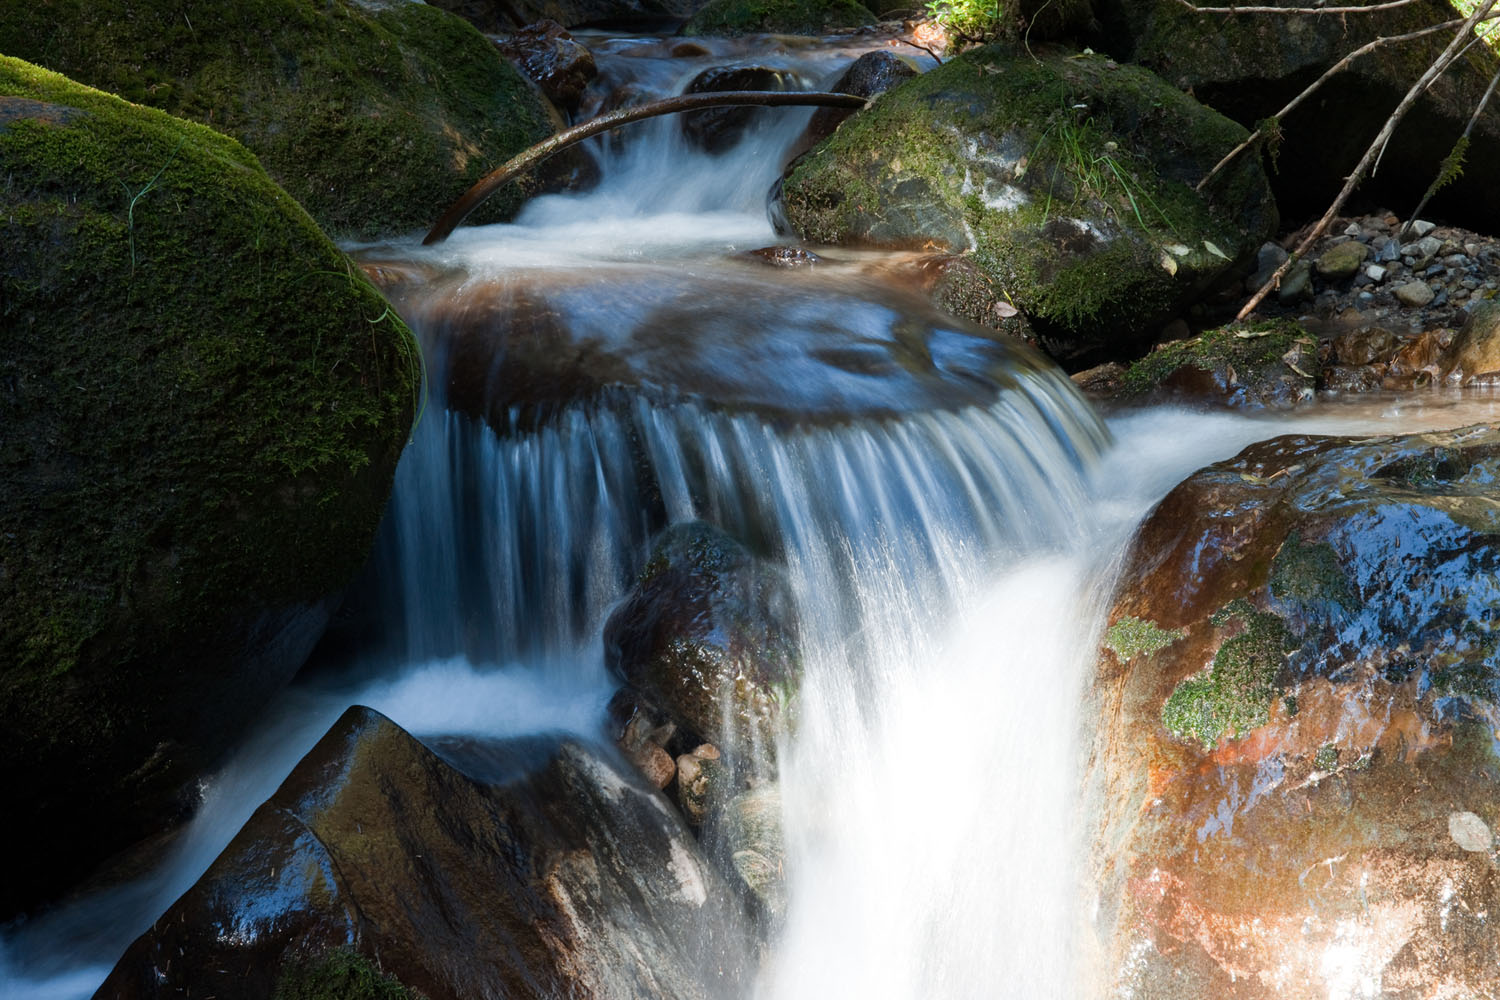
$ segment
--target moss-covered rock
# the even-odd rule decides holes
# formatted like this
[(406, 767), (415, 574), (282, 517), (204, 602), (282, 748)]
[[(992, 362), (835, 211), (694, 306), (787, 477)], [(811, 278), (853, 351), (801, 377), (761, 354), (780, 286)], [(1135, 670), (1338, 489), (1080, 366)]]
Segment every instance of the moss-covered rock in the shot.
[[(1117, 59), (1137, 62), (1192, 93), (1205, 103), (1250, 128), (1271, 117), (1338, 60), (1377, 38), (1398, 36), (1460, 16), (1446, 0), (1421, 0), (1406, 6), (1356, 15), (1198, 14), (1178, 0), (1100, 0), (1101, 17), (1110, 28), (1102, 44)], [(1272, 179), (1283, 213), (1292, 218), (1316, 217), (1324, 211), (1403, 95), (1450, 41), (1450, 33), (1442, 32), (1398, 44), (1384, 46), (1356, 60), (1284, 119), (1273, 122), (1277, 140), (1270, 159), (1279, 166)], [(1435, 177), (1498, 67), (1496, 54), (1477, 44), (1425, 91), (1382, 152), (1378, 171), (1362, 183), (1359, 196), (1402, 213), (1409, 212)], [(1500, 228), (1500, 188), (1483, 166), (1500, 161), (1500, 110), (1492, 102), (1475, 128), (1466, 160), (1470, 169), (1436, 197), (1426, 215), (1460, 217), (1472, 228), (1492, 232)], [(1302, 0), (1271, 0), (1273, 6), (1308, 7)]]
[(1200, 336), (1159, 345), (1144, 357), (1126, 366), (1117, 394), (1124, 398), (1147, 399), (1171, 398), (1248, 409), (1284, 409), (1312, 400), (1321, 370), (1316, 339), (1293, 320), (1274, 320), (1245, 324), (1233, 324), (1203, 332)]
[(11, 856), (28, 859), (4, 880), (0, 909), (7, 911), (178, 811), (181, 791), (301, 663), (326, 619), (327, 603), (364, 561), (410, 427), (420, 365), (410, 334), (364, 278), (239, 144), (211, 130), (127, 103), (16, 59), (0, 58), (0, 158), (6, 209), (0, 216), (0, 719), (0, 783), (16, 821), (5, 826)]
[(751, 33), (767, 33), (801, 35), (817, 35), (836, 28), (854, 27), (876, 23), (876, 17), (868, 8), (853, 0), (709, 0), (682, 28), (681, 33), (688, 36), (705, 35), (734, 36)]
[(967, 249), (1029, 317), (1054, 355), (1066, 359), (1115, 350), (1161, 325), (1161, 321), (1251, 253), (1275, 227), (1276, 215), (1264, 174), (1253, 160), (1238, 161), (1199, 195), (1192, 188), (1224, 153), (1245, 137), (1244, 130), (1144, 71), (1096, 57), (1051, 53), (1037, 58), (999, 45), (970, 51), (888, 92), (874, 107), (848, 118), (833, 137), (792, 165), (782, 185), (787, 221), (806, 239), (839, 244)]
[[(258, 156), (271, 176), (304, 205), (324, 229), (337, 237), (368, 236), (425, 226), (485, 172), (551, 132), (552, 126), (538, 97), (491, 43), (464, 20), (419, 2), (360, 3), (355, 0), (246, 0), (186, 8), (166, 0), (46, 0), (0, 7), (0, 52), (30, 60), (88, 84), (210, 126), (238, 139)], [(514, 212), (523, 196), (515, 187), (487, 201), (474, 221), (496, 221)]]
[[(1092, 814), (1099, 817), (1095, 879), (1101, 890), (1098, 927), (1119, 993), (1153, 997), (1303, 1000), (1349, 994), (1344, 984), (1373, 981), (1388, 996), (1483, 996), (1500, 977), (1500, 945), (1488, 923), (1500, 900), (1492, 831), (1500, 818), (1500, 636), (1500, 430), (1477, 428), (1392, 438), (1285, 437), (1262, 443), (1196, 473), (1169, 494), (1143, 525), (1124, 569), (1090, 709), (1100, 721), (1091, 768)], [(1150, 622), (1150, 642), (1110, 642), (1118, 630), (1138, 631)]]
[(702, 4), (702, 0), (429, 0), (433, 6), (455, 13), (467, 19), (482, 31), (502, 34), (548, 18), (567, 27), (608, 24), (618, 28), (638, 25), (640, 30), (657, 30), (666, 23), (687, 18)]

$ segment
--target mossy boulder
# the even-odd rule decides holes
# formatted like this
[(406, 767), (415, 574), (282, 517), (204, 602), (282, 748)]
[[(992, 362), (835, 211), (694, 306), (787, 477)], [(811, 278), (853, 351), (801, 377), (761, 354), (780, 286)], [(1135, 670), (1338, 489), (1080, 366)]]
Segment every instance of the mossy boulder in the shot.
[(788, 581), (778, 567), (759, 559), (723, 530), (701, 521), (669, 527), (657, 542), (633, 590), (611, 616), (605, 628), (605, 660), (612, 671), (644, 699), (694, 735), (719, 747), (736, 770), (767, 774), (775, 758), (776, 743), (790, 720), (790, 705), (800, 679), (797, 621)]
[[(1398, 36), (1463, 15), (1445, 0), (1421, 0), (1403, 7), (1353, 15), (1197, 14), (1178, 0), (1100, 0), (1101, 18), (1110, 29), (1101, 45), (1116, 58), (1147, 67), (1248, 128), (1272, 116), (1337, 61), (1377, 38)], [(1449, 31), (1379, 48), (1355, 61), (1291, 114), (1273, 123), (1278, 138), (1270, 150), (1276, 169), (1272, 182), (1284, 214), (1294, 219), (1320, 216), (1404, 94), (1452, 39)], [(1404, 213), (1413, 209), (1464, 128), (1500, 63), (1494, 51), (1477, 44), (1431, 85), (1406, 116), (1381, 154), (1379, 169), (1360, 184), (1359, 199)], [(1500, 231), (1500, 189), (1483, 166), (1500, 161), (1500, 110), (1492, 101), (1476, 126), (1466, 158), (1469, 170), (1437, 195), (1426, 215), (1461, 218), (1466, 226), (1488, 232)], [(1271, 6), (1308, 7), (1302, 0), (1272, 0)]]
[(431, 749), (377, 712), (357, 705), (348, 710), (250, 819), (194, 886), (128, 948), (98, 994), (118, 998), (185, 996), (308, 998), (468, 1000), (478, 997), (548, 1000), (562, 996), (698, 1000), (727, 995), (750, 974), (749, 930), (732, 893), (662, 796), (584, 745), (542, 737), (521, 741), (444, 740)]
[(874, 24), (877, 18), (868, 8), (853, 0), (710, 0), (683, 25), (681, 34), (691, 36), (735, 36), (753, 33), (767, 33), (797, 35), (819, 35), (834, 29)]
[(1246, 133), (1241, 127), (1181, 94), (1147, 71), (1092, 56), (1052, 52), (1038, 57), (997, 45), (976, 49), (888, 92), (871, 109), (854, 114), (830, 139), (791, 165), (782, 185), (786, 219), (803, 238), (825, 243), (900, 248), (935, 246), (968, 251), (1030, 319), (1052, 354), (1062, 360), (1121, 353), (1250, 255), (1274, 229), (1277, 217), (1264, 174), (1253, 158), (1237, 161), (1199, 194), (1192, 188)]
[(609, 24), (615, 28), (635, 27), (639, 30), (654, 30), (688, 17), (702, 4), (702, 0), (430, 0), (433, 6), (463, 16), (483, 32), (504, 33), (547, 19), (568, 27)]
[(1246, 409), (1285, 409), (1313, 400), (1321, 369), (1316, 338), (1294, 321), (1282, 319), (1214, 328), (1192, 338), (1162, 344), (1125, 368), (1118, 392), (1119, 397), (1137, 400), (1177, 400)]
[[(204, 123), (239, 140), (259, 157), (269, 173), (335, 237), (366, 237), (424, 227), (483, 174), (553, 131), (540, 99), (492, 43), (462, 19), (422, 3), (343, 0), (251, 0), (186, 8), (167, 0), (51, 0), (0, 6), (0, 52), (26, 59), (132, 101)], [(524, 195), (514, 187), (487, 201), (473, 221), (497, 221), (514, 212)]]
[(16, 59), (0, 57), (0, 158), (6, 207), (0, 218), (0, 719), (0, 780), (13, 821), (4, 830), (10, 856), (25, 859), (3, 882), (0, 911), (8, 913), (184, 809), (183, 792), (304, 659), (323, 626), (330, 602), (365, 559), (411, 424), (420, 366), (411, 335), (373, 288), (239, 143), (201, 126), (130, 104)]
[(1500, 903), (1493, 832), (1500, 821), (1500, 760), (1496, 756), (1500, 683), (1500, 430), (1479, 428), (1374, 440), (1287, 436), (1252, 446), (1236, 457), (1201, 470), (1173, 490), (1143, 524), (1123, 573), (1089, 709), (1099, 720), (1089, 782), (1096, 828), (1095, 879), (1101, 890), (1097, 929), (1119, 992), (1154, 997), (1320, 998), (1348, 994), (1346, 983), (1375, 982), (1390, 996), (1483, 996), (1500, 977), (1500, 946), (1486, 918)]

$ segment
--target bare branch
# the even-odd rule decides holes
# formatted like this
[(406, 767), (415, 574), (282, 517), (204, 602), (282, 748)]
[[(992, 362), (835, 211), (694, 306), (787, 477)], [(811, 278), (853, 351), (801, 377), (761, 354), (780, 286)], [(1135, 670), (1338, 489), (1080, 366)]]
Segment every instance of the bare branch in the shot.
[(445, 211), (423, 240), (424, 246), (442, 242), (476, 208), (510, 180), (561, 150), (592, 136), (635, 121), (667, 114), (727, 106), (827, 106), (860, 109), (867, 105), (867, 99), (846, 94), (823, 92), (787, 92), (731, 91), (681, 95), (611, 112), (564, 130), (524, 151), (483, 177)]
[(1197, 13), (1230, 15), (1243, 14), (1355, 14), (1376, 12), (1398, 8), (1423, 1), (1424, 0), (1392, 0), (1388, 2), (1363, 6), (1329, 7), (1230, 6), (1224, 7), (1216, 6), (1200, 7), (1187, 0), (1178, 0), (1182, 5)]
[[(1464, 19), (1455, 19), (1402, 35), (1380, 37), (1347, 54), (1334, 64), (1272, 117), (1276, 119), (1281, 119), (1299, 106), (1333, 76), (1346, 69), (1357, 59), (1384, 45), (1414, 40), (1432, 34), (1453, 29), (1464, 23)], [(1240, 154), (1251, 147), (1263, 137), (1263, 131), (1257, 128), (1249, 137), (1223, 157), (1196, 186), (1195, 190), (1202, 191), (1212, 178)], [(1484, 20), (1500, 17), (1500, 13), (1493, 13), (1486, 16)]]
[(1464, 47), (1475, 25), (1493, 9), (1498, 0), (1486, 0), (1465, 20), (1450, 43), (1406, 93), (1350, 175), (1338, 195), (1323, 216), (1298, 245), (1296, 249), (1238, 312), (1236, 319), (1242, 320), (1252, 313), (1269, 292), (1276, 287), (1295, 261), (1301, 258), (1323, 234), (1363, 178), (1373, 161), (1405, 115), (1434, 79), (1448, 68)]
[(943, 59), (931, 48), (913, 40), (901, 37), (891, 40), (895, 43), (899, 43), (907, 45), (925, 52), (934, 59), (938, 66), (943, 65)]

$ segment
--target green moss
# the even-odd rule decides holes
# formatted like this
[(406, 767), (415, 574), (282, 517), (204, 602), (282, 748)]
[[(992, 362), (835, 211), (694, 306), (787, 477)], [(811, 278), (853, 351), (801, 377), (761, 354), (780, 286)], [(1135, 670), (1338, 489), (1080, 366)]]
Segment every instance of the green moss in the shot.
[(1321, 747), (1314, 756), (1313, 765), (1315, 769), (1327, 772), (1337, 768), (1339, 757), (1338, 748), (1332, 744), (1328, 744)]
[(1186, 634), (1180, 630), (1167, 630), (1150, 621), (1132, 616), (1127, 616), (1120, 619), (1105, 632), (1104, 646), (1122, 660), (1128, 661), (1142, 655), (1151, 655), (1170, 645)]
[(314, 961), (293, 962), (283, 969), (273, 994), (273, 1000), (416, 1000), (423, 995), (406, 987), (395, 978), (385, 974), (370, 960), (352, 950), (338, 949), (325, 954)]
[(1233, 366), (1240, 381), (1259, 381), (1267, 375), (1285, 369), (1284, 356), (1300, 343), (1309, 343), (1312, 337), (1292, 319), (1276, 319), (1245, 324), (1235, 324), (1206, 331), (1197, 337), (1159, 345), (1143, 358), (1129, 364), (1123, 377), (1124, 391), (1129, 394), (1141, 394), (1154, 389), (1175, 372), (1187, 367), (1212, 373)]
[(816, 35), (835, 28), (863, 26), (875, 23), (876, 17), (869, 9), (853, 0), (710, 0), (683, 27), (681, 33), (690, 36), (716, 35), (735, 36), (750, 33), (766, 33)]
[(1270, 593), (1279, 600), (1296, 602), (1302, 605), (1335, 605), (1346, 610), (1353, 610), (1356, 598), (1353, 589), (1343, 570), (1336, 552), (1329, 543), (1303, 544), (1298, 533), (1293, 531), (1286, 539), (1277, 553), (1272, 565), (1269, 583)]
[(1275, 682), (1285, 662), (1285, 655), (1293, 646), (1291, 634), (1276, 615), (1258, 611), (1243, 599), (1230, 603), (1210, 620), (1220, 627), (1239, 621), (1242, 630), (1221, 645), (1209, 669), (1180, 682), (1162, 707), (1161, 718), (1166, 729), (1180, 739), (1196, 741), (1211, 750), (1226, 735), (1236, 738), (1268, 721), (1270, 705), (1278, 693)]
[[(0, 9), (0, 49), (143, 104), (199, 121), (237, 138), (256, 153), (274, 178), (336, 236), (367, 236), (425, 226), (486, 171), (552, 131), (539, 100), (488, 40), (460, 18), (421, 3), (400, 3), (372, 10), (351, 0), (251, 0), (186, 8), (166, 0), (41, 0)], [(487, 202), (476, 222), (503, 218), (516, 209), (523, 195), (514, 188)]]
[[(930, 242), (974, 250), (974, 259), (1028, 316), (1070, 330), (1140, 330), (1195, 286), (1218, 274), (1226, 264), (1207, 244), (1236, 259), (1250, 251), (1276, 224), (1263, 172), (1251, 159), (1235, 164), (1205, 199), (1191, 188), (1220, 156), (1244, 137), (1244, 129), (1205, 109), (1145, 71), (1091, 56), (1031, 55), (994, 45), (975, 49), (886, 93), (874, 106), (847, 119), (830, 139), (794, 165), (782, 185), (789, 220), (805, 238), (825, 242), (911, 247)], [(1180, 250), (1165, 267), (1161, 257), (1168, 244)]]
[[(158, 768), (188, 767), (200, 749), (173, 743), (173, 730), (200, 729), (207, 745), (236, 728), (231, 709), (270, 691), (233, 674), (249, 655), (256, 671), (285, 680), (279, 629), (344, 587), (366, 558), (412, 418), (421, 364), (413, 339), (373, 287), (238, 142), (201, 126), (122, 101), (18, 60), (0, 56), (0, 183), (6, 208), (0, 215), (0, 715), (6, 719), (2, 780), (26, 813), (25, 796), (59, 786), (81, 800), (112, 793), (129, 802)], [(210, 688), (226, 699), (204, 724), (193, 717)]]

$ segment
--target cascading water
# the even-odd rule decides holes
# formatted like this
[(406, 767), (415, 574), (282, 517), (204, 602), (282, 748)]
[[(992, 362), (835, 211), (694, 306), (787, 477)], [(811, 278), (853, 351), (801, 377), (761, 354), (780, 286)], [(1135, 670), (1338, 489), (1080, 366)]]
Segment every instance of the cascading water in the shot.
[[(726, 258), (774, 240), (762, 202), (806, 113), (761, 121), (730, 155), (710, 158), (685, 146), (674, 121), (650, 123), (623, 144), (601, 143), (604, 183), (590, 196), (538, 198), (517, 225), (460, 232), (446, 249), (422, 252), (407, 244), (365, 250), (446, 277), (405, 288), (401, 306), (427, 338), (436, 399), (403, 460), (370, 594), (378, 610), (349, 673), (313, 675), (292, 688), (233, 761), (205, 787), (201, 811), (146, 875), (91, 894), (8, 930), (0, 941), (0, 995), (31, 998), (87, 996), (127, 944), (187, 887), (348, 703), (369, 704), (420, 736), (568, 731), (597, 739), (612, 684), (603, 671), (599, 631), (666, 523), (709, 519), (787, 564), (803, 623), (805, 678), (781, 771), (788, 851), (789, 912), (747, 997), (1074, 997), (1088, 992), (1075, 933), (1085, 918), (1075, 869), (1080, 695), (1113, 565), (1138, 517), (1181, 476), (1280, 428), (1244, 418), (1159, 413), (1116, 420), (1115, 444), (1062, 377), (995, 348), (957, 351), (928, 317), (915, 341), (903, 302), (845, 279), (813, 284)], [(733, 403), (634, 371), (624, 386), (540, 405), (533, 399), (458, 405), (464, 344), (442, 325), (457, 303), (496, 301), (504, 315), (539, 310), (595, 346), (630, 317), (633, 331), (611, 349), (640, 352), (665, 315), (703, 345), (687, 367), (701, 380), (742, 393)], [(787, 402), (733, 369), (759, 362), (763, 384), (789, 378), (786, 358), (745, 355), (742, 339), (779, 316), (785, 330), (759, 331), (767, 344), (819, 335), (869, 348), (856, 356), (803, 345), (832, 372), (813, 392), (860, 386), (844, 415)], [(728, 53), (673, 60), (658, 43), (597, 39), (605, 76), (656, 97)], [(850, 52), (816, 48), (764, 58), (806, 81), (823, 84)], [(928, 367), (914, 382), (899, 377), (913, 355)], [(479, 354), (505, 373), (506, 354)], [(1369, 426), (1343, 418), (1320, 429)]]

